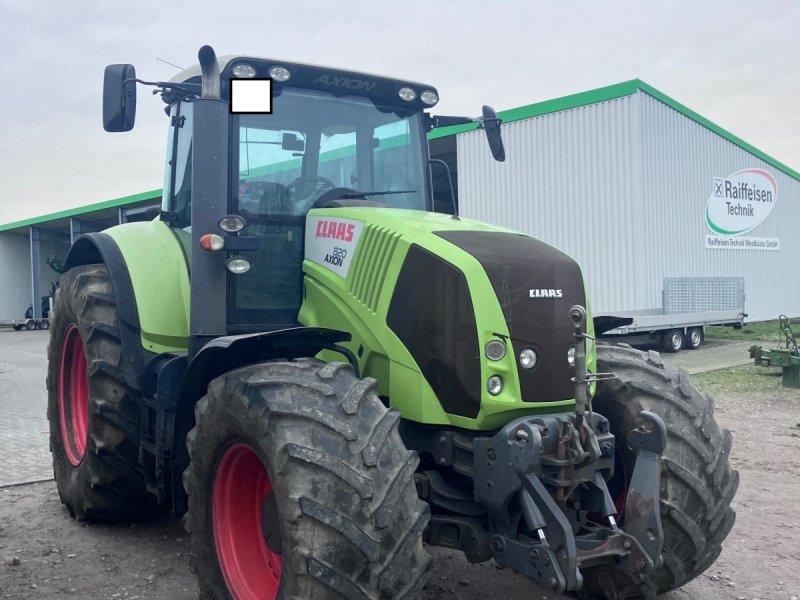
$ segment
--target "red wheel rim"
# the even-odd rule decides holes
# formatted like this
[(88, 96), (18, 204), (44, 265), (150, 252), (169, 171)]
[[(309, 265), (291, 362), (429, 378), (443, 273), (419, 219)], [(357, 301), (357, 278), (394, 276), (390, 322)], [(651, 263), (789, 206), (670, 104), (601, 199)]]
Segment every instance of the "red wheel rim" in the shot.
[(68, 460), (74, 466), (79, 465), (85, 453), (88, 425), (88, 393), (87, 363), (79, 330), (75, 324), (71, 324), (67, 330), (62, 345), (59, 378), (59, 411), (62, 442)]
[(239, 443), (226, 449), (218, 465), (213, 484), (212, 517), (215, 546), (221, 570), (230, 593), (237, 600), (271, 600), (277, 598), (282, 570), (282, 555), (270, 549), (264, 537), (263, 508), (268, 495), (272, 492), (272, 484), (266, 469), (255, 452), (245, 444)]

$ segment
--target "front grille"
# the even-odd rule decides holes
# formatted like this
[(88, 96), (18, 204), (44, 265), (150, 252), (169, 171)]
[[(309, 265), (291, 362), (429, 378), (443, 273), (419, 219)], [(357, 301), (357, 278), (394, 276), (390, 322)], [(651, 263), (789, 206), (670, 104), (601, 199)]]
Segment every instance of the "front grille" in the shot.
[(527, 402), (542, 402), (564, 400), (574, 398), (573, 371), (567, 361), (568, 350), (574, 344), (573, 325), (569, 317), (569, 308), (577, 303), (585, 306), (585, 295), (581, 272), (577, 263), (565, 254), (538, 240), (519, 234), (496, 232), (448, 231), (436, 234), (470, 254), (478, 260), (487, 274), (502, 309), (509, 330), (515, 357), (525, 348), (532, 348), (538, 354), (538, 364), (531, 370), (519, 369), (522, 399)]

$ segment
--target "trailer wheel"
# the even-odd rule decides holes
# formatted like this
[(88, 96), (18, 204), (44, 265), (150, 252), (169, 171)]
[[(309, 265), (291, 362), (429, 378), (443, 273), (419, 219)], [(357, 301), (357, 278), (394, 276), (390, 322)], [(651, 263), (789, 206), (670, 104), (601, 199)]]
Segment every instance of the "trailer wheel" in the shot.
[(214, 380), (195, 408), (196, 425), (187, 436), (190, 463), (183, 478), (190, 504), (184, 523), (191, 535), (192, 561), (203, 599), (355, 599), (384, 600), (408, 598), (418, 593), (431, 562), (422, 545), (422, 533), (429, 520), (429, 507), (417, 497), (413, 476), (419, 460), (415, 452), (406, 449), (398, 433), (399, 412), (383, 407), (374, 390), (375, 380), (356, 378), (349, 364), (308, 361), (263, 363), (235, 370)]
[(683, 348), (684, 342), (684, 335), (682, 330), (678, 329), (673, 329), (665, 332), (662, 337), (662, 347), (664, 351), (672, 353), (678, 352)]
[(685, 342), (685, 346), (687, 349), (694, 350), (699, 348), (702, 344), (704, 340), (704, 333), (702, 327), (693, 327), (688, 330)]
[(13, 324), (13, 329), (16, 331), (21, 331), (23, 327), (22, 325), (15, 324), (14, 326)]
[(64, 274), (55, 301), (56, 306), (48, 350), (48, 416), (50, 424), (50, 442), (55, 477), (60, 497), (72, 516), (81, 519), (119, 520), (153, 513), (157, 508), (154, 496), (146, 492), (144, 477), (138, 467), (140, 400), (139, 393), (127, 385), (119, 368), (122, 361), (122, 353), (115, 297), (105, 265), (78, 266)]
[(621, 517), (627, 488), (626, 479), (632, 472), (635, 456), (625, 441), (641, 410), (649, 410), (661, 416), (667, 427), (667, 445), (661, 463), (661, 493), (660, 510), (664, 533), (663, 564), (640, 580), (610, 566), (601, 566), (584, 572), (587, 591), (618, 599), (648, 598), (680, 587), (706, 570), (719, 555), (722, 543), (734, 524), (735, 514), (730, 505), (738, 486), (738, 473), (729, 466), (731, 436), (728, 430), (720, 428), (713, 416), (713, 400), (692, 386), (686, 373), (663, 363), (658, 353), (602, 344), (598, 348), (598, 371), (617, 373), (618, 379), (599, 383), (593, 404), (596, 411), (608, 418), (617, 441), (617, 468), (609, 487)]
[(35, 321), (31, 320), (27, 320), (25, 324), (25, 326), (26, 330), (31, 331), (36, 329), (36, 325)]

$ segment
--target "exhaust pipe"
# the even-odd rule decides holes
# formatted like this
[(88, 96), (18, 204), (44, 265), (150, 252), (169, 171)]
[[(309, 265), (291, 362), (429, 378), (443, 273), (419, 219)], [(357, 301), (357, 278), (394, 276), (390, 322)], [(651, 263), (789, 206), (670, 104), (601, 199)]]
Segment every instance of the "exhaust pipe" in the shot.
[(201, 69), (202, 79), (201, 98), (220, 99), (220, 74), (218, 62), (215, 52), (211, 46), (205, 45), (198, 51), (198, 57)]

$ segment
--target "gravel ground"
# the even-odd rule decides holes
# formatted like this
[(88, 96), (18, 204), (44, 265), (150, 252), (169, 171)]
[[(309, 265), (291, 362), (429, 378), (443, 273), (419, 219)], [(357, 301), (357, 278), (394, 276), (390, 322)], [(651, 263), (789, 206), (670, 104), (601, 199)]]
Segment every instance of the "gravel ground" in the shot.
[[(144, 521), (112, 525), (79, 523), (69, 518), (59, 501), (53, 481), (0, 488), (0, 597), (18, 599), (154, 599), (187, 600), (197, 598), (197, 586), (189, 570), (188, 539), (180, 523), (166, 517)], [(745, 395), (730, 391), (717, 398), (717, 419), (734, 434), (732, 462), (742, 478), (735, 502), (738, 519), (719, 559), (707, 572), (683, 588), (661, 598), (669, 600), (798, 600), (800, 589), (800, 391), (780, 388), (775, 392)], [(489, 563), (470, 565), (456, 552), (429, 547), (435, 565), (422, 596), (425, 600), (492, 598), (538, 600), (567, 598), (540, 590), (525, 578)]]

